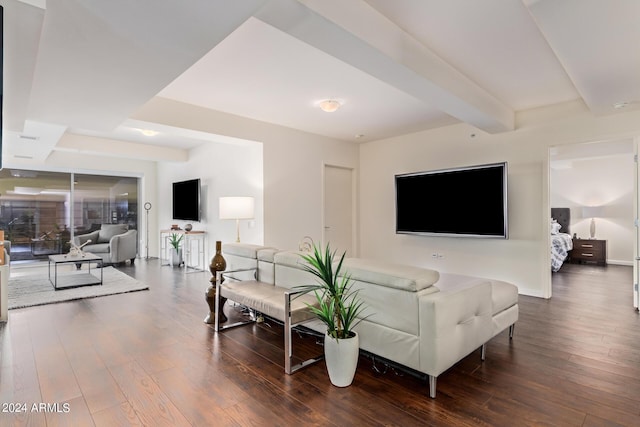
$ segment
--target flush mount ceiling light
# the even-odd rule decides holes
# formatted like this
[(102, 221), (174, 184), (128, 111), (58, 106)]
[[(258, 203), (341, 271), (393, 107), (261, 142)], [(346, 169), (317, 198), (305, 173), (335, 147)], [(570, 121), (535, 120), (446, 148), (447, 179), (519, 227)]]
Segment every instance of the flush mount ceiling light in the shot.
[(145, 136), (154, 136), (158, 134), (159, 132), (147, 129), (135, 129)]
[(319, 106), (323, 111), (328, 112), (334, 112), (340, 108), (342, 104), (337, 100), (333, 99), (327, 99), (319, 102)]

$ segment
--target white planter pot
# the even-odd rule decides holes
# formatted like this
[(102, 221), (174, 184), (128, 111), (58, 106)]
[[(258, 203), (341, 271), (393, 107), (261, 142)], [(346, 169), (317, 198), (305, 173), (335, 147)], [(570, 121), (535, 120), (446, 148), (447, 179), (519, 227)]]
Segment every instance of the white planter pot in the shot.
[(173, 267), (177, 266), (180, 267), (183, 261), (182, 258), (182, 248), (181, 248), (177, 250), (171, 247), (170, 252), (170, 265)]
[(359, 354), (359, 339), (356, 333), (353, 338), (341, 339), (336, 339), (325, 333), (324, 350), (326, 364), (331, 383), (335, 386), (340, 387), (347, 387), (352, 383), (357, 366)]

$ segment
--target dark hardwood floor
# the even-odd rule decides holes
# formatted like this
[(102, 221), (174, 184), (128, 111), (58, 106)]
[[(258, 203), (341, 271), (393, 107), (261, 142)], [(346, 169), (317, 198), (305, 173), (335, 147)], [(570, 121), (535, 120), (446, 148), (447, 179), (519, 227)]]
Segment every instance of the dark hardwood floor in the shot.
[[(370, 360), (362, 356), (353, 386), (341, 389), (331, 386), (322, 362), (288, 377), (283, 371), (282, 327), (264, 324), (230, 330), (219, 336), (203, 320), (208, 310), (204, 299), (209, 273), (182, 274), (180, 270), (160, 266), (158, 260), (138, 260), (135, 266), (125, 266), (121, 270), (149, 284), (151, 290), (11, 311), (8, 323), (0, 327), (0, 425), (154, 426), (295, 425), (348, 425), (525, 426), (529, 425), (582, 426), (640, 425), (640, 319), (631, 302), (631, 268), (615, 266), (601, 267), (567, 265), (554, 276), (554, 297), (550, 300), (520, 296), (520, 318), (511, 343), (505, 331), (489, 343), (485, 363), (477, 351), (438, 378), (437, 399), (428, 398), (425, 380), (391, 371), (377, 375)], [(311, 337), (297, 338), (296, 350), (306, 356), (322, 351)], [(46, 409), (33, 404), (51, 404)]]

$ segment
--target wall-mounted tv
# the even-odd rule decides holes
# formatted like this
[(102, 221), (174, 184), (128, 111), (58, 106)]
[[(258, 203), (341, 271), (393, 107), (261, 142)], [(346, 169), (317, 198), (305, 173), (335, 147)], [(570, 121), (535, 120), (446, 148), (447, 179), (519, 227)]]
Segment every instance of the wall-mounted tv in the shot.
[(178, 220), (193, 221), (197, 222), (200, 221), (201, 207), (201, 192), (200, 179), (194, 179), (190, 180), (173, 183), (173, 219)]
[(496, 238), (508, 238), (507, 185), (507, 162), (423, 172), (395, 175), (396, 199), (396, 234), (412, 234)]

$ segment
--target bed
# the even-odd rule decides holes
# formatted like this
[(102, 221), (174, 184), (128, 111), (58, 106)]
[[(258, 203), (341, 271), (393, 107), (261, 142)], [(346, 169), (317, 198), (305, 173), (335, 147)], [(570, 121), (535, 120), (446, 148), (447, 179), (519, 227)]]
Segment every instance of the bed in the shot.
[(569, 225), (570, 225), (570, 208), (551, 208), (551, 222), (550, 226), (551, 240), (551, 270), (555, 272), (559, 271), (565, 261), (568, 257), (569, 251), (573, 249)]

